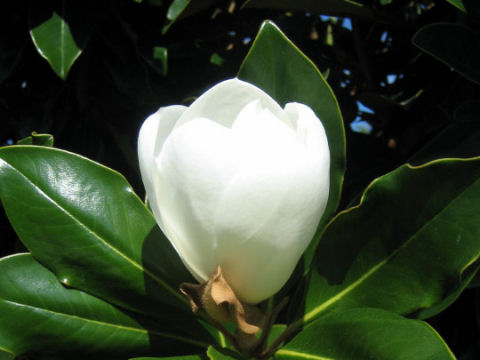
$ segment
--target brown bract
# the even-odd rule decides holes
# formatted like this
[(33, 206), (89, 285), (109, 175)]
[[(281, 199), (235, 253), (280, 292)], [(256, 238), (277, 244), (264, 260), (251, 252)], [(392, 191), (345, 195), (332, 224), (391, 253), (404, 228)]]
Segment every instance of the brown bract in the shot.
[(190, 305), (194, 313), (198, 312), (200, 309), (205, 311), (210, 317), (218, 322), (235, 321), (238, 331), (244, 335), (253, 335), (262, 329), (265, 318), (261, 311), (256, 307), (242, 302), (236, 295), (223, 276), (221, 267), (217, 266), (216, 270), (207, 282), (200, 284), (183, 283), (180, 287), (181, 292), (189, 299)]
[[(183, 283), (180, 287), (181, 292), (188, 298), (192, 310), (195, 314), (200, 311), (208, 317), (210, 322), (224, 335), (228, 338), (232, 345), (244, 354), (259, 359), (269, 358), (283, 341), (295, 331), (297, 327), (289, 327), (267, 347), (267, 340), (276, 317), (289, 300), (285, 297), (266, 317), (257, 307), (243, 302), (239, 299), (222, 274), (222, 270), (219, 265), (208, 281), (202, 284)], [(235, 334), (230, 333), (221, 323), (228, 321), (235, 322), (237, 326)], [(261, 335), (257, 334), (261, 331)]]

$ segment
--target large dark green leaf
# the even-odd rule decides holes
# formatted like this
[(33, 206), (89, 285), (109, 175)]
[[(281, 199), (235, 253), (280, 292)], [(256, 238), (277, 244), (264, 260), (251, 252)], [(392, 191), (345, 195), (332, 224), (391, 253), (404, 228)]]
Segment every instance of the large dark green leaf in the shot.
[(8, 217), (21, 240), (39, 261), (52, 270), (64, 284), (86, 291), (113, 303), (134, 311), (161, 316), (175, 309), (190, 312), (185, 300), (177, 289), (180, 283), (191, 278), (171, 246), (158, 229), (152, 216), (123, 177), (116, 172), (82, 157), (58, 149), (30, 146), (13, 146), (0, 149), (0, 196)]
[(80, 2), (61, 0), (58, 7), (50, 6), (51, 2), (33, 3), (30, 16), (30, 35), (37, 50), (41, 56), (45, 58), (58, 76), (65, 80), (71, 68), (76, 59), (79, 57), (87, 43), (93, 28), (93, 3), (89, 0)]
[(360, 205), (339, 213), (327, 227), (320, 241), (305, 300), (305, 312), (303, 320), (307, 322), (330, 310), (357, 307), (376, 307), (402, 314), (414, 315), (423, 318), (433, 315), (449, 305), (466, 285), (478, 268), (478, 260), (480, 253), (480, 158), (464, 160), (447, 159), (436, 161), (420, 167), (405, 165), (371, 183), (363, 195)]
[(160, 352), (170, 354), (199, 351), (208, 344), (194, 340), (193, 331), (189, 334), (186, 327), (172, 319), (154, 325), (150, 320), (121, 311), (110, 304), (83, 292), (62, 286), (53, 274), (34, 260), (30, 254), (18, 254), (0, 260), (0, 344), (0, 348), (18, 356), (26, 354), (38, 359), (124, 359), (132, 356)]
[(341, 16), (355, 16), (369, 18), (373, 17), (374, 13), (371, 9), (359, 3), (348, 0), (289, 0), (248, 0), (243, 7), (246, 8), (266, 8), (314, 13)]
[(436, 23), (430, 24), (422, 28), (416, 33), (412, 39), (413, 44), (420, 48), (423, 51), (427, 53), (453, 68), (462, 75), (480, 85), (480, 69), (478, 65), (480, 62), (480, 33), (461, 25), (450, 23)]
[(429, 325), (424, 322), (417, 320), (406, 319), (396, 314), (377, 309), (360, 308), (330, 314), (317, 320), (301, 332), (290, 342), (275, 354), (275, 359), (280, 359), (357, 360), (398, 360), (402, 359), (429, 360), (455, 360), (454, 356), (442, 339)]
[[(298, 102), (310, 106), (321, 120), (326, 130), (328, 138), (331, 154), (330, 185), (330, 194), (328, 204), (325, 213), (319, 226), (319, 230), (333, 214), (337, 208), (339, 203), (345, 168), (345, 136), (342, 117), (336, 98), (328, 84), (314, 64), (272, 23), (267, 21), (262, 26), (249, 52), (242, 65), (238, 77), (256, 85), (273, 97), (282, 106), (289, 102)], [(306, 254), (307, 268), (311, 258), (317, 241), (313, 241), (310, 249)]]

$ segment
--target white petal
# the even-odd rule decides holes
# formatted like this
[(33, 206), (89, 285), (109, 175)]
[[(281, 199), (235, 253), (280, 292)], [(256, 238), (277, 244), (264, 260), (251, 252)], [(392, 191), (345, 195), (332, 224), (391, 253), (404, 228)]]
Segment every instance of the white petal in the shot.
[[(232, 129), (236, 135), (245, 137), (244, 142), (256, 142), (263, 143), (267, 142), (274, 142), (278, 146), (282, 147), (286, 145), (291, 144), (296, 141), (295, 129), (281, 119), (286, 117), (282, 114), (281, 118), (277, 117), (267, 108), (263, 108), (259, 100), (254, 100), (243, 108), (235, 120)], [(248, 143), (243, 144), (248, 147)]]
[(271, 296), (281, 288), (290, 276), (298, 260), (313, 236), (328, 199), (329, 183), (329, 151), (325, 133), (319, 120), (309, 108), (300, 104), (293, 104), (287, 109), (292, 121), (296, 126), (297, 142), (278, 142), (275, 136), (265, 138), (263, 142), (251, 143), (244, 147), (243, 157), (235, 176), (230, 182), (218, 207), (216, 228), (219, 247), (217, 251), (226, 279), (240, 298), (251, 303), (256, 303)]
[(207, 91), (194, 102), (182, 116), (177, 126), (181, 125), (196, 118), (206, 118), (231, 128), (237, 116), (244, 107), (255, 100), (259, 100), (263, 108), (267, 108), (275, 116), (279, 118), (283, 116), (281, 107), (270, 96), (260, 89), (253, 85), (235, 78), (221, 82)]
[(308, 154), (308, 158), (311, 163), (311, 168), (316, 170), (311, 176), (317, 182), (316, 189), (316, 201), (318, 206), (318, 210), (322, 216), (328, 201), (330, 182), (330, 153), (327, 136), (323, 124), (311, 109), (311, 108), (303, 104), (297, 103), (288, 103), (285, 107), (285, 112), (293, 125), (296, 129), (297, 137), (297, 142), (303, 144)]
[(315, 163), (312, 166), (316, 169), (317, 173), (321, 175), (319, 181), (326, 187), (325, 191), (320, 192), (325, 206), (328, 199), (329, 192), (330, 164), (330, 153), (327, 136), (323, 125), (321, 121), (309, 107), (303, 104), (297, 103), (288, 103), (285, 107), (285, 112), (296, 130), (297, 138), (297, 143), (302, 143), (309, 155), (309, 160)]
[(312, 238), (324, 207), (319, 201), (318, 191), (323, 190), (319, 180), (321, 174), (312, 166), (313, 162), (304, 160), (305, 154), (298, 156), (294, 153), (290, 156), (283, 156), (282, 162), (258, 156), (249, 160), (250, 165), (245, 164), (230, 183), (218, 208), (217, 222), (218, 256), (227, 280), (241, 298), (247, 302), (256, 303), (272, 295), (279, 290), (287, 280), (300, 256)]
[(188, 268), (199, 281), (206, 281), (214, 271), (217, 264), (216, 252), (217, 242), (213, 228), (214, 222), (213, 218), (218, 200), (235, 170), (236, 145), (231, 135), (231, 130), (209, 120), (200, 118), (194, 120), (175, 129), (165, 143), (163, 150), (157, 158), (154, 177), (156, 189), (156, 200), (161, 208), (162, 221), (167, 236), (174, 245)]
[(141, 127), (138, 139), (138, 150), (140, 169), (142, 178), (151, 207), (157, 222), (162, 227), (160, 215), (157, 202), (150, 200), (155, 199), (155, 193), (152, 173), (154, 166), (154, 155), (159, 153), (165, 140), (173, 129), (175, 124), (185, 110), (186, 106), (170, 106), (160, 108), (157, 112), (149, 116), (144, 122)]

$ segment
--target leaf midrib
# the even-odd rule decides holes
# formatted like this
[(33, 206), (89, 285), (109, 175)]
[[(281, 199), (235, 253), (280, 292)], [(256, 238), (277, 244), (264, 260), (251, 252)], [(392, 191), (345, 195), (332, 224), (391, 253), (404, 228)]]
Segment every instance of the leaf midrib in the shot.
[(4, 352), (5, 353), (9, 354), (15, 357), (16, 355), (13, 351), (4, 347), (0, 346), (0, 351)]
[(69, 319), (73, 321), (78, 321), (100, 326), (112, 328), (112, 327), (118, 330), (147, 334), (145, 335), (151, 334), (166, 338), (177, 340), (203, 347), (208, 347), (208, 344), (193, 339), (180, 336), (168, 333), (143, 329), (130, 326), (123, 325), (105, 322), (105, 321), (96, 320), (83, 317), (76, 315), (60, 312), (28, 304), (24, 304), (6, 299), (1, 299), (6, 303), (14, 306), (27, 308), (31, 311), (37, 312), (42, 312), (47, 314), (51, 316), (56, 316), (65, 318)]
[[(403, 248), (407, 247), (416, 236), (419, 233), (427, 226), (445, 211), (473, 185), (478, 181), (478, 178), (469, 184), (460, 192), (448, 202), (448, 204), (439, 211), (421, 226), (401, 245), (383, 260), (375, 265), (367, 272), (351, 284), (337, 294), (305, 314), (302, 319), (305, 324), (311, 321), (318, 315), (324, 311), (332, 305), (338, 300), (342, 298), (347, 294), (354, 290), (370, 277), (373, 274), (387, 263), (391, 259), (397, 255)], [(349, 209), (341, 213), (342, 214), (348, 213), (361, 207), (365, 203), (361, 202), (358, 206)], [(376, 181), (375, 181), (370, 184), (369, 188), (371, 188)], [(408, 167), (411, 169), (416, 169), (414, 168)]]
[(284, 349), (280, 349), (275, 353), (275, 357), (284, 355), (285, 356), (292, 356), (296, 358), (300, 358), (314, 360), (336, 360), (332, 358), (328, 358), (311, 354), (307, 353)]

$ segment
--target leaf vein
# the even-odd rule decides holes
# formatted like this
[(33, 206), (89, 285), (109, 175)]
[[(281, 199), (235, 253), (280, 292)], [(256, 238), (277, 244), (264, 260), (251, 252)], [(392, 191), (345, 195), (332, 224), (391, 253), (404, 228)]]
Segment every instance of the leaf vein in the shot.
[(50, 315), (62, 317), (80, 321), (88, 324), (92, 324), (100, 326), (113, 328), (119, 331), (123, 331), (139, 333), (147, 335), (152, 334), (162, 337), (181, 341), (203, 347), (209, 347), (206, 343), (189, 338), (164, 332), (148, 330), (140, 328), (112, 323), (108, 323), (103, 321), (86, 318), (71, 314), (63, 313), (31, 305), (19, 303), (14, 301), (3, 299), (4, 302), (10, 304), (14, 306), (23, 307), (35, 312), (43, 312)]
[(277, 355), (284, 356), (291, 356), (296, 358), (300, 358), (314, 360), (334, 360), (333, 358), (329, 358), (311, 354), (290, 350), (284, 349), (280, 349), (275, 353), (275, 357), (279, 356)]
[[(409, 245), (417, 236), (427, 226), (444, 212), (459, 198), (468, 190), (468, 188), (478, 181), (475, 180), (467, 186), (449, 201), (447, 205), (440, 209), (427, 221), (422, 225), (412, 234), (408, 237), (409, 238), (383, 260), (376, 264), (372, 268), (343, 290), (338, 293), (304, 315), (302, 320), (306, 323), (312, 320), (326, 309), (362, 284), (365, 281), (373, 274), (387, 263), (403, 249)], [(371, 189), (373, 184), (377, 182), (377, 181), (372, 182), (362, 197), (362, 201), (359, 205), (341, 212), (335, 218), (356, 209), (360, 208), (364, 204), (363, 200), (369, 189)], [(330, 224), (334, 222), (333, 218)]]

